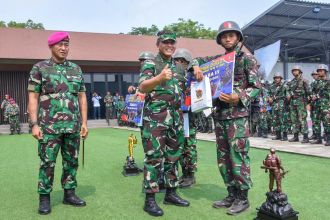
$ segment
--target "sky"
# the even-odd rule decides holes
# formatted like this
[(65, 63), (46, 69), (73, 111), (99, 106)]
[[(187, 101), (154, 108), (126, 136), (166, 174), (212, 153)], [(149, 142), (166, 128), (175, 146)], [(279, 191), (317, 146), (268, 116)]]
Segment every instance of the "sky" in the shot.
[[(231, 20), (236, 21), (241, 27), (247, 24), (266, 10), (278, 2), (279, 0), (198, 0), (110, 0), (30, 0), (26, 1), (22, 0), (0, 0), (0, 20), (7, 22), (12, 20), (18, 22), (25, 22), (30, 19), (37, 23), (43, 23), (46, 30), (58, 30), (84, 32), (109, 33), (126, 33), (130, 31), (132, 27), (150, 27), (153, 23), (160, 29), (169, 24), (177, 22), (179, 18), (189, 19), (196, 21), (216, 31), (222, 21)], [(316, 0), (326, 3), (330, 3), (330, 0)]]

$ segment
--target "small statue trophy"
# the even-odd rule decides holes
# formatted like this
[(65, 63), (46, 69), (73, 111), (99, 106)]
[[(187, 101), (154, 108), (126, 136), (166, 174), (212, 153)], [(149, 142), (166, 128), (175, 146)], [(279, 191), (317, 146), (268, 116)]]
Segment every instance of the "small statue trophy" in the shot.
[(137, 139), (135, 135), (134, 137), (132, 133), (128, 138), (128, 146), (129, 156), (127, 156), (126, 161), (126, 162), (123, 167), (123, 175), (126, 176), (132, 176), (137, 175), (142, 171), (136, 164), (134, 160), (133, 153), (133, 149), (135, 146), (133, 145), (137, 144)]
[[(298, 216), (299, 212), (294, 211), (291, 205), (288, 201), (288, 198), (286, 194), (282, 192), (281, 181), (289, 171), (284, 171), (283, 165), (282, 167), (280, 159), (275, 153), (275, 148), (270, 148), (270, 154), (268, 154), (263, 162), (263, 166), (260, 167), (265, 170), (266, 173), (269, 172), (269, 192), (266, 193), (266, 198), (267, 196), (266, 202), (263, 203), (260, 208), (257, 208), (258, 212), (255, 220), (298, 220)], [(273, 191), (274, 183), (274, 179), (276, 182), (276, 189)]]

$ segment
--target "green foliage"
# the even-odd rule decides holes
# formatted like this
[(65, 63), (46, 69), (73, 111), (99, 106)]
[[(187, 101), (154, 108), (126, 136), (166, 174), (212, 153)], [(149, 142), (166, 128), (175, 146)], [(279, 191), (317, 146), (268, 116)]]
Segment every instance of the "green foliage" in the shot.
[[(162, 29), (164, 29), (172, 31), (176, 33), (178, 37), (194, 38), (203, 39), (214, 39), (216, 35), (217, 32), (215, 30), (211, 30), (211, 28), (205, 28), (205, 26), (197, 21), (194, 21), (190, 19), (186, 20), (182, 18), (178, 18), (178, 22), (167, 25)], [(158, 31), (162, 30), (157, 27), (157, 26), (153, 24), (150, 28), (146, 27), (133, 27), (131, 32), (128, 32), (128, 34), (137, 35), (156, 35)]]
[(17, 28), (36, 29), (40, 29), (44, 30), (45, 29), (42, 23), (35, 23), (30, 19), (25, 22), (26, 23), (22, 22), (10, 21), (6, 24), (6, 22), (2, 21), (0, 21), (0, 27), (4, 27)]

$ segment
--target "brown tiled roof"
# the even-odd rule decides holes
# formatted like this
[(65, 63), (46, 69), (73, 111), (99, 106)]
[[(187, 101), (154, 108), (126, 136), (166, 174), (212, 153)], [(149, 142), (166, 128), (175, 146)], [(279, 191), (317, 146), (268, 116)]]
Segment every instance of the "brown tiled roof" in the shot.
[[(90, 33), (80, 32), (69, 32), (71, 37), (69, 59), (79, 61), (121, 61), (128, 62), (137, 61), (138, 54), (142, 51), (148, 51), (157, 52), (156, 41), (156, 37), (152, 36), (143, 36), (119, 34)], [(21, 29), (7, 28), (0, 28), (0, 59), (37, 60), (48, 58), (50, 54), (47, 44), (47, 38), (54, 31), (42, 30)], [(177, 48), (186, 48), (191, 51), (194, 57), (200, 56), (213, 55), (223, 53), (223, 48), (216, 44), (215, 40), (194, 39), (184, 38), (178, 38)]]

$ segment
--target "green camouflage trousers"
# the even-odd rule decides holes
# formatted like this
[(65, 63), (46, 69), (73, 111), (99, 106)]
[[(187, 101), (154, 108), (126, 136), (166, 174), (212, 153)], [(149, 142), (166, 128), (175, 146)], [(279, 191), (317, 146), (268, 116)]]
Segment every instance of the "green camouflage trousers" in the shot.
[(324, 132), (328, 134), (330, 134), (330, 106), (329, 102), (322, 102), (321, 105), (321, 120), (324, 128)]
[(287, 118), (288, 114), (285, 113), (284, 109), (279, 109), (277, 110), (272, 110), (272, 122), (273, 130), (276, 132), (288, 132), (288, 127)]
[(157, 121), (143, 121), (142, 140), (145, 155), (144, 164), (144, 187), (146, 193), (155, 193), (159, 191), (158, 182), (157, 184), (160, 168), (163, 162), (165, 188), (173, 188), (178, 186), (178, 162), (181, 156), (184, 141), (183, 128), (181, 123), (182, 119), (181, 116), (181, 120), (178, 120), (175, 125), (166, 125), (162, 123), (158, 123)]
[(80, 141), (80, 133), (73, 133), (71, 134), (43, 134), (43, 139), (39, 140), (38, 151), (39, 156), (41, 160), (39, 173), (38, 192), (40, 194), (49, 194), (52, 190), (53, 187), (54, 171), (57, 155), (60, 149), (62, 156), (62, 176), (61, 180), (62, 188), (67, 189), (72, 189), (77, 187), (76, 175), (78, 167), (78, 157)]
[(258, 121), (258, 130), (261, 131), (268, 131), (267, 121), (268, 117), (268, 113), (266, 112), (260, 112), (259, 118)]
[(312, 104), (311, 105), (311, 114), (312, 126), (313, 134), (320, 135), (321, 133), (321, 118), (322, 112), (321, 107), (319, 103), (314, 103)]
[(307, 112), (305, 104), (302, 101), (300, 104), (296, 105), (290, 105), (290, 119), (291, 117), (293, 133), (297, 133), (301, 132), (302, 134), (306, 134), (308, 133), (307, 118)]
[(184, 170), (188, 172), (193, 172), (197, 171), (197, 154), (196, 143), (197, 145), (196, 133), (197, 131), (195, 121), (193, 116), (192, 113), (189, 113), (189, 137), (185, 137), (183, 149), (182, 154), (180, 158), (180, 164), (182, 168), (182, 170)]
[(8, 120), (10, 125), (10, 131), (12, 132), (16, 130), (16, 131), (20, 131), (19, 115), (16, 115), (12, 116), (8, 116)]
[(109, 122), (109, 120), (113, 118), (113, 114), (112, 116), (113, 111), (113, 107), (111, 105), (110, 107), (106, 107), (106, 120), (108, 124)]
[(215, 117), (215, 128), (217, 147), (217, 156), (218, 168), (226, 186), (234, 186), (243, 190), (251, 189), (252, 185), (252, 181), (250, 175), (250, 159), (248, 154), (250, 146), (249, 140), (248, 117), (244, 117), (242, 118), (233, 119), (225, 120), (217, 120)]

